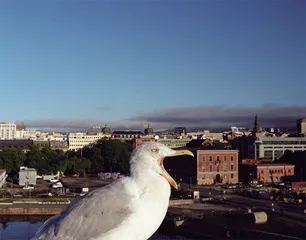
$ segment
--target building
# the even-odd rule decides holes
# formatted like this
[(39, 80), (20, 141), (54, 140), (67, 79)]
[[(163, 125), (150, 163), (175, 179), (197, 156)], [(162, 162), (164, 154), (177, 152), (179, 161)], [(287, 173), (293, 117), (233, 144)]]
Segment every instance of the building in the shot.
[(144, 133), (146, 135), (150, 135), (151, 137), (154, 133), (153, 127), (152, 129), (150, 126), (150, 125), (149, 123), (147, 128), (145, 128)]
[(101, 132), (106, 135), (111, 135), (112, 133), (112, 132), (111, 128), (106, 125), (104, 126), (106, 127), (102, 128)]
[(188, 143), (192, 140), (189, 138), (178, 138), (174, 136), (173, 136), (170, 138), (167, 137), (161, 138), (157, 135), (146, 135), (148, 136), (143, 136), (132, 140), (133, 146), (133, 148), (135, 148), (146, 142), (153, 141), (159, 142), (167, 146), (172, 149), (185, 147), (187, 143)]
[(273, 161), (279, 159), (284, 154), (286, 150), (289, 150), (293, 152), (298, 151), (305, 151), (306, 149), (306, 137), (259, 137), (255, 140), (254, 145), (254, 158), (257, 159), (265, 159)]
[(255, 181), (263, 183), (277, 183), (281, 182), (282, 178), (286, 176), (293, 176), (294, 174), (294, 168), (295, 166), (291, 164), (277, 163), (266, 163), (261, 160), (249, 159), (245, 159), (239, 165), (239, 177), (242, 182), (251, 182)]
[(187, 133), (187, 131), (185, 127), (176, 127), (174, 130), (175, 134), (178, 135), (186, 135)]
[(210, 150), (197, 150), (197, 181), (198, 185), (224, 184), (233, 184), (238, 183), (238, 150), (226, 149), (214, 149)]
[(157, 141), (167, 146), (172, 149), (185, 147), (191, 140), (190, 138), (161, 138), (157, 139)]
[(292, 184), (292, 192), (301, 193), (306, 193), (306, 182), (294, 182), (290, 183)]
[(298, 119), (297, 122), (297, 129), (298, 133), (302, 134), (306, 134), (306, 118), (300, 118), (302, 119)]
[(50, 147), (51, 149), (56, 150), (60, 150), (67, 151), (69, 147), (68, 144), (68, 142), (66, 141), (60, 141), (52, 140), (54, 141), (49, 141)]
[(6, 175), (6, 170), (2, 169), (0, 169), (0, 187), (1, 189), (6, 182), (7, 174)]
[(32, 147), (33, 145), (33, 141), (31, 140), (0, 140), (0, 150), (4, 149), (5, 148), (19, 148), (25, 151), (29, 151)]
[(70, 150), (76, 150), (81, 149), (86, 146), (96, 143), (99, 140), (105, 138), (109, 138), (112, 136), (109, 134), (105, 134), (101, 132), (97, 133), (69, 133), (68, 136), (68, 145)]
[(186, 135), (192, 139), (205, 139), (218, 140), (223, 140), (223, 133), (221, 132), (211, 132), (208, 130), (203, 130), (205, 131), (190, 132), (186, 133), (188, 134)]
[(164, 163), (165, 168), (172, 177), (179, 183), (190, 183), (200, 185), (209, 185), (216, 184), (220, 185), (227, 184), (234, 184), (238, 182), (238, 150), (230, 149), (230, 146), (221, 144), (213, 146), (189, 147), (181, 148), (182, 149), (187, 149), (193, 152), (195, 157), (187, 156), (181, 156), (174, 158), (165, 158)]
[(49, 148), (50, 146), (50, 142), (47, 140), (33, 140), (33, 146), (40, 148)]
[(14, 121), (9, 121), (7, 122), (0, 122), (0, 139), (3, 140), (12, 140), (16, 138), (16, 123), (15, 125)]
[(117, 139), (125, 141), (126, 140), (130, 140), (144, 136), (144, 133), (140, 131), (124, 130), (126, 131), (114, 131), (112, 134), (111, 138), (113, 139)]
[(26, 125), (22, 122), (21, 124), (17, 124), (16, 127), (16, 134), (15, 138), (18, 139), (22, 139), (26, 138), (24, 137), (26, 130)]
[(19, 186), (25, 186), (32, 185), (36, 185), (36, 179), (37, 173), (36, 169), (32, 168), (22, 167), (20, 167), (19, 176)]

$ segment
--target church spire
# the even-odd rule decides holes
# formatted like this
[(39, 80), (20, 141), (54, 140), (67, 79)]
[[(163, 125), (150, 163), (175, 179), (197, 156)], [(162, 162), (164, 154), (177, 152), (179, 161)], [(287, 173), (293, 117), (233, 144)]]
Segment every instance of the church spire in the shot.
[(253, 132), (253, 136), (256, 136), (256, 133), (260, 132), (259, 131), (258, 118), (257, 114), (256, 114), (254, 122)]

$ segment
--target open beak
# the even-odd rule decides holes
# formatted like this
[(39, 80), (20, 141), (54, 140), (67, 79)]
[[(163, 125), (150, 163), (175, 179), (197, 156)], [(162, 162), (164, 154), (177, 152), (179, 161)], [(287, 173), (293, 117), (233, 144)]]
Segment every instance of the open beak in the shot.
[(163, 162), (166, 157), (171, 157), (184, 155), (188, 155), (194, 157), (193, 153), (191, 151), (187, 150), (178, 150), (174, 153), (168, 156), (160, 158), (158, 161), (159, 164), (163, 172), (162, 171), (162, 176), (164, 176), (166, 178), (170, 185), (176, 189), (178, 189), (177, 183), (175, 181), (168, 173), (165, 169), (163, 165)]

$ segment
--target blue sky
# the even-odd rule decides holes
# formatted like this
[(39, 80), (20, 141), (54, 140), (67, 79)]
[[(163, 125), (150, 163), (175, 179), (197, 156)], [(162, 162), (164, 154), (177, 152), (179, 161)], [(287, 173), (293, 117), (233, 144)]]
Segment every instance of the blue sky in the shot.
[(305, 114), (306, 66), (306, 1), (250, 1), (101, 1), (59, 1), (1, 1), (0, 6), (0, 40), (1, 120), (24, 120), (33, 124), (42, 121), (60, 122), (63, 118), (68, 126), (70, 120), (88, 122), (88, 125), (97, 122), (115, 124), (124, 120), (137, 119), (136, 126), (149, 120), (152, 113), (160, 114), (168, 109), (208, 108), (212, 107), (230, 109), (262, 108), (265, 104), (276, 104), (280, 106), (301, 106)]

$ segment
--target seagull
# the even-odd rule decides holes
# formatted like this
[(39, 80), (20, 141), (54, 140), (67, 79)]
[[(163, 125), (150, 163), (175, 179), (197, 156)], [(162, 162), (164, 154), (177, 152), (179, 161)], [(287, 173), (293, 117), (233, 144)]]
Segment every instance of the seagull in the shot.
[(166, 157), (171, 157), (183, 155), (195, 156), (188, 150), (173, 150), (163, 144), (156, 142), (146, 142), (134, 149), (131, 155), (130, 162), (130, 176), (119, 179), (104, 187), (93, 190), (83, 197), (73, 202), (59, 214), (46, 221), (40, 228), (32, 240), (116, 240), (120, 239), (129, 240), (146, 240), (154, 234), (161, 224), (167, 212), (172, 185), (177, 190), (177, 184), (164, 168), (163, 162)]

